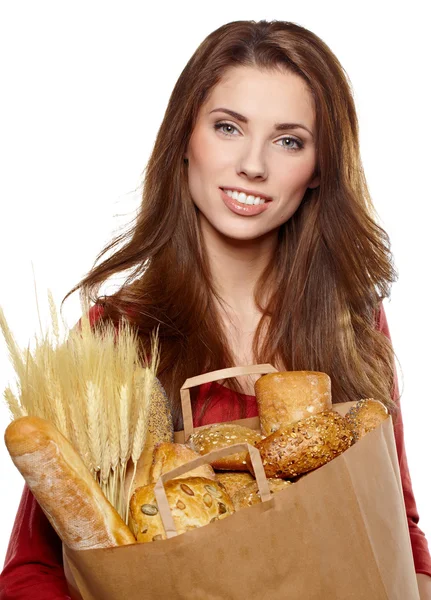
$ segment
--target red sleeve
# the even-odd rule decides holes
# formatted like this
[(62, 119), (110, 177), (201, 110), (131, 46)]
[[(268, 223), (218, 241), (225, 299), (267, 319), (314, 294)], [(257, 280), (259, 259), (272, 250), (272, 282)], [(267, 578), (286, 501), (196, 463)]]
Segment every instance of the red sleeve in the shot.
[(0, 600), (62, 600), (71, 600), (68, 589), (63, 569), (62, 550), (62, 543), (27, 486), (25, 486), (13, 528), (7, 552), (3, 571), (0, 576)]
[[(104, 310), (103, 306), (99, 304), (94, 304), (89, 310), (88, 315), (90, 323), (90, 326), (94, 325), (94, 324), (104, 312)], [(80, 318), (78, 322), (76, 325), (77, 327), (81, 328), (81, 320)]]
[[(405, 448), (402, 416), (399, 401), (399, 389), (397, 376), (395, 371), (395, 379), (392, 397), (399, 405), (400, 409), (398, 413), (397, 421), (394, 427), (394, 433), (396, 444), (401, 476), (406, 510), (416, 573), (423, 573), (431, 576), (431, 558), (426, 538), (424, 533), (418, 526), (419, 520), (419, 516), (412, 487)], [(386, 315), (382, 304), (379, 319), (379, 330), (391, 341)]]
[[(61, 541), (29, 489), (25, 486), (10, 539), (3, 571), (0, 576), (0, 600), (63, 600), (71, 600), (63, 568), (62, 547)], [(103, 311), (103, 307), (96, 305), (89, 310), (90, 325), (93, 325)]]

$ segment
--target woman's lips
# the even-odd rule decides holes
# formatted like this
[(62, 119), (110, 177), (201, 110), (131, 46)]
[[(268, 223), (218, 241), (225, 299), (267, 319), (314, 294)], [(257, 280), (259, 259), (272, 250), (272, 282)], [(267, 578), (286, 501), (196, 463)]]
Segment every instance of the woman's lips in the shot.
[(244, 216), (252, 216), (257, 215), (263, 212), (268, 209), (272, 202), (266, 202), (260, 205), (249, 205), (241, 203), (227, 195), (223, 190), (224, 189), (219, 188), (221, 192), (222, 199), (226, 206), (233, 212), (239, 215)]

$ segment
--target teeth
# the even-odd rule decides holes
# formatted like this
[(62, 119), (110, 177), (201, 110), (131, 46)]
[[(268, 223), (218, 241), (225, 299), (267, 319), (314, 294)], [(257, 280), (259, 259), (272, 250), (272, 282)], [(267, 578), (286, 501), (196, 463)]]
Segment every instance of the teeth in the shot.
[(232, 198), (243, 204), (254, 205), (264, 204), (266, 200), (259, 198), (261, 197), (256, 197), (252, 195), (248, 195), (243, 192), (234, 191), (225, 189), (225, 193)]

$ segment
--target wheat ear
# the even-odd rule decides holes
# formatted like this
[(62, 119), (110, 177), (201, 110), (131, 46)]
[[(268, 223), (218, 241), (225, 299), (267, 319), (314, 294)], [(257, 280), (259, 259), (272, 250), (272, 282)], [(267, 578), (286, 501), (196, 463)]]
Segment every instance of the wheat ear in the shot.
[(5, 318), (4, 313), (0, 306), (0, 327), (2, 331), (9, 353), (11, 359), (15, 370), (21, 382), (25, 381), (26, 371), (25, 364), (23, 360), (22, 355), (17, 345), (14, 337), (9, 327)]
[(20, 405), (18, 400), (9, 387), (4, 390), (4, 397), (8, 405), (12, 418), (16, 419), (26, 415), (26, 411)]
[(100, 436), (100, 418), (101, 414), (98, 394), (96, 386), (92, 381), (88, 381), (86, 386), (87, 390), (86, 395), (87, 436), (88, 444), (93, 465), (93, 469), (96, 473), (101, 469), (102, 463), (102, 444)]

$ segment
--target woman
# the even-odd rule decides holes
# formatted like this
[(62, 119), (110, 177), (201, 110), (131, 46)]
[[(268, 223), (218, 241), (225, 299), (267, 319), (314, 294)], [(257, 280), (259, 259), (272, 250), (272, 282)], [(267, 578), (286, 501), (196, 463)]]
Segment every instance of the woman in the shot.
[[(175, 85), (146, 170), (141, 209), (129, 232), (103, 250), (117, 249), (64, 297), (79, 289), (96, 304), (90, 313), (93, 321), (126, 317), (138, 328), (142, 349), (148, 350), (149, 333), (159, 324), (161, 362), (158, 375), (169, 396), (176, 429), (182, 428), (178, 390), (187, 377), (231, 365), (269, 362), (281, 370), (320, 370), (332, 376), (333, 403), (373, 396), (383, 401), (392, 413), (415, 564), (422, 599), (431, 599), (431, 561), (425, 537), (420, 528), (406, 460), (393, 352), (382, 304), (396, 278), (387, 234), (377, 225), (360, 160), (357, 118), (350, 86), (342, 67), (329, 48), (313, 33), (293, 23), (240, 21), (224, 25), (208, 36), (192, 57)], [(61, 559), (61, 544), (29, 491), (25, 489), (10, 543), (0, 588), (6, 598), (36, 598), (67, 598)], [(194, 425), (257, 415), (252, 378), (201, 386), (193, 395)], [(111, 296), (98, 298), (99, 287), (109, 276), (132, 268), (132, 272), (121, 289)]]

